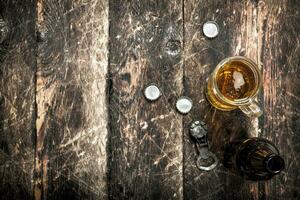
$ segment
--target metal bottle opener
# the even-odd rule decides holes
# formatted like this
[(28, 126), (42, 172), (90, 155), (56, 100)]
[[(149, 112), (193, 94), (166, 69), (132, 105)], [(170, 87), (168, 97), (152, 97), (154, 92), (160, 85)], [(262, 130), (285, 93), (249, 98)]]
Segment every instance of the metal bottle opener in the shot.
[(190, 133), (193, 138), (195, 138), (196, 142), (196, 146), (198, 150), (199, 154), (199, 156), (196, 163), (197, 166), (200, 170), (209, 171), (213, 169), (217, 166), (219, 161), (215, 154), (211, 152), (208, 148), (209, 148), (207, 137), (207, 127), (205, 123), (201, 121), (197, 121), (193, 122), (190, 128)]

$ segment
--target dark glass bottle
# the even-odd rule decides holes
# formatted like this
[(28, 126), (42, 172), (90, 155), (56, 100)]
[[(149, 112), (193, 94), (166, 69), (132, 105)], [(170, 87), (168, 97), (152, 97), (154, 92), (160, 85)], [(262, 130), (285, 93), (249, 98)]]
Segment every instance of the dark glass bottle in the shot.
[(259, 138), (247, 138), (234, 142), (233, 142), (225, 146), (224, 161), (224, 166), (230, 168), (235, 171), (239, 173), (247, 179), (254, 180), (267, 180), (271, 178), (275, 175), (280, 173), (284, 168), (285, 164), (283, 158), (279, 154), (279, 150), (269, 141), (265, 139)]

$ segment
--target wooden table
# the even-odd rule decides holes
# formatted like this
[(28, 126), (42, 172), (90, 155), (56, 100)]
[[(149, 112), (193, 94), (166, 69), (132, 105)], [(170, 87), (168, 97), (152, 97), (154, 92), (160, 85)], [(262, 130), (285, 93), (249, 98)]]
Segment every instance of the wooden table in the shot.
[[(1, 31), (0, 48), (0, 199), (174, 199), (271, 199), (300, 199), (300, 20), (300, 2), (295, 0), (259, 0), (237, 1), (209, 0), (198, 1), (190, 0), (128, 0), (124, 1), (110, 0), (0, 0)], [(203, 120), (209, 125), (211, 148), (222, 160), (223, 144), (229, 141), (243, 129), (251, 136), (259, 136), (271, 140), (279, 148), (286, 163), (284, 172), (267, 182), (249, 182), (232, 173), (221, 164), (214, 171), (206, 172), (198, 170), (195, 164), (197, 153), (188, 131), (191, 122), (197, 119)], [(235, 55), (244, 55), (257, 62), (263, 73), (263, 87), (258, 99), (264, 113), (259, 119), (246, 118), (240, 111), (224, 112), (214, 110), (204, 98), (205, 80), (220, 60)], [(143, 90), (150, 83), (157, 83), (163, 94), (157, 102), (149, 103), (144, 99)], [(202, 33), (202, 24), (209, 20), (215, 20), (220, 27), (220, 33), (216, 39), (206, 39)], [(194, 104), (192, 111), (186, 115), (178, 114), (174, 105), (179, 96), (189, 96)]]

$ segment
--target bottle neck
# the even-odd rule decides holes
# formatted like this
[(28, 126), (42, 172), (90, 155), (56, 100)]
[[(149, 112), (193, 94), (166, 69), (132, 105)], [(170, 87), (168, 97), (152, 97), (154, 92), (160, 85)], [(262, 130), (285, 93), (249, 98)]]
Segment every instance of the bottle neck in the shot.
[(276, 174), (280, 173), (284, 168), (284, 161), (282, 157), (278, 155), (275, 154), (271, 154), (269, 155), (265, 158), (264, 163), (266, 169), (269, 173)]
[(248, 163), (247, 161), (249, 168), (250, 168), (255, 171), (263, 172), (267, 172), (271, 174), (277, 174), (284, 169), (284, 163), (283, 158), (273, 152), (268, 151), (265, 149), (258, 149), (252, 153), (248, 156)]
[(258, 179), (262, 178), (263, 179), (268, 179), (273, 176), (281, 172), (284, 168), (284, 161), (280, 155), (278, 149), (270, 142), (264, 139), (258, 138), (250, 138), (252, 139), (245, 140), (240, 146), (237, 153), (236, 161), (237, 167), (241, 169), (245, 173)]

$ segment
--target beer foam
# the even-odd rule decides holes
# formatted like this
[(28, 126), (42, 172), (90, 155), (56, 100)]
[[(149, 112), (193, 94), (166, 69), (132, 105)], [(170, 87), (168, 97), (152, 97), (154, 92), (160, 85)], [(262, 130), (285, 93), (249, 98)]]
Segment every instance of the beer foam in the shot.
[(243, 75), (243, 74), (237, 71), (234, 71), (233, 74), (234, 84), (234, 88), (237, 90), (241, 88), (241, 85), (242, 87), (245, 83), (245, 81)]

